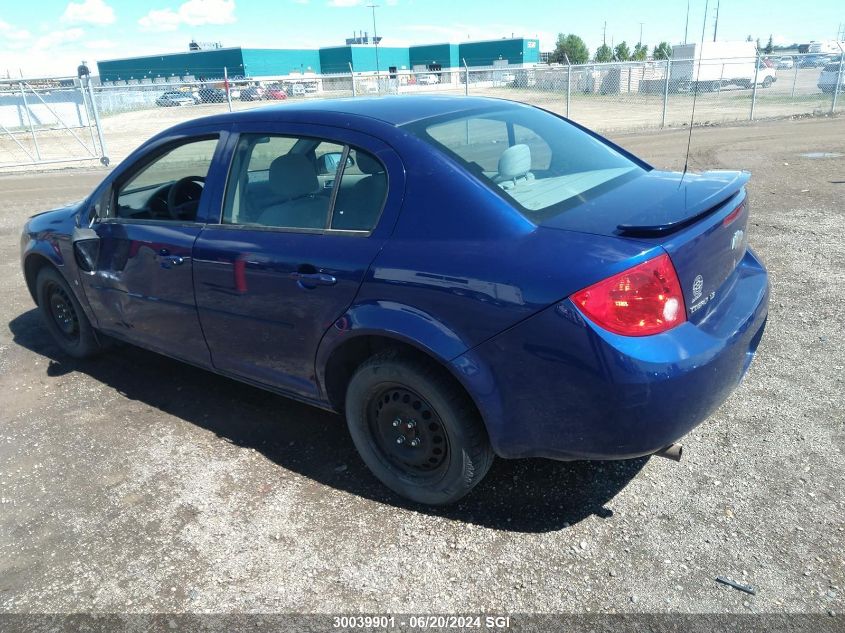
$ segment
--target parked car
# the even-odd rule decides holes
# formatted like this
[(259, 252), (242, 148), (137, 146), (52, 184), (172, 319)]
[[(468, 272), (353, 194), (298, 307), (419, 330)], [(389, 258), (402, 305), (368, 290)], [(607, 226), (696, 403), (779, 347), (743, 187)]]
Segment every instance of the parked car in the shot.
[(306, 95), (306, 90), (304, 85), (300, 83), (289, 84), (287, 91), (289, 95), (294, 97)]
[(830, 57), (823, 55), (807, 55), (809, 56), (802, 57), (798, 67), (803, 68), (818, 68), (823, 66), (830, 62)]
[(288, 98), (287, 92), (283, 86), (275, 85), (266, 88), (264, 94), (264, 98), (268, 100), (284, 100)]
[(435, 85), (439, 83), (439, 77), (435, 74), (427, 73), (429, 74), (425, 74), (417, 75), (416, 78), (417, 83), (421, 85)]
[(781, 69), (790, 69), (794, 68), (794, 62), (792, 56), (781, 56), (777, 61), (776, 68), (780, 70)]
[(216, 88), (200, 88), (196, 94), (197, 98), (200, 103), (223, 103), (227, 101), (226, 91)]
[(752, 361), (766, 324), (769, 287), (766, 269), (747, 244), (749, 173), (723, 170), (697, 174), (660, 171), (598, 135), (547, 111), (503, 100), (463, 97), (411, 97), (324, 101), (237, 112), (182, 123), (153, 137), (113, 170), (84, 201), (32, 217), (22, 230), (21, 249), (24, 278), (49, 332), (65, 355), (84, 357), (100, 352), (107, 336), (345, 415), (352, 440), (371, 471), (397, 493), (422, 504), (450, 504), (466, 494), (483, 478), (495, 456), (609, 460), (678, 453), (675, 442), (710, 415), (735, 389)]
[(255, 101), (263, 99), (265, 92), (264, 88), (257, 86), (250, 86), (243, 88), (240, 92), (240, 101)]
[(822, 69), (817, 84), (820, 89), (826, 93), (832, 93), (835, 91), (838, 79), (840, 93), (845, 92), (845, 65), (840, 66), (840, 61), (826, 64)]
[(197, 104), (192, 95), (186, 92), (176, 91), (169, 91), (164, 93), (156, 99), (156, 105), (162, 107), (170, 107), (192, 105)]

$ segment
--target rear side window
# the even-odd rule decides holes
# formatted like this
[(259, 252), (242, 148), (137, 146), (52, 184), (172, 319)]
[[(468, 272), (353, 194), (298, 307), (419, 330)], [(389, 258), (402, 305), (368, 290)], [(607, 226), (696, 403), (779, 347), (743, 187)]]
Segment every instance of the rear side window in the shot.
[[(823, 71), (826, 72), (838, 72), (840, 66), (839, 62), (836, 63), (828, 64), (823, 67)], [(842, 66), (845, 67), (845, 65)]]
[(292, 230), (305, 229), (313, 231), (336, 230), (368, 232), (375, 227), (387, 194), (387, 177), (383, 164), (370, 154), (350, 146), (316, 138), (275, 135), (243, 134), (240, 138), (228, 183), (222, 218), (223, 223)]
[(463, 113), (414, 122), (406, 128), (463, 164), (467, 171), (500, 193), (531, 221), (540, 221), (615, 187), (645, 171), (644, 167), (600, 140), (562, 119), (539, 109), (516, 107), (467, 115)]

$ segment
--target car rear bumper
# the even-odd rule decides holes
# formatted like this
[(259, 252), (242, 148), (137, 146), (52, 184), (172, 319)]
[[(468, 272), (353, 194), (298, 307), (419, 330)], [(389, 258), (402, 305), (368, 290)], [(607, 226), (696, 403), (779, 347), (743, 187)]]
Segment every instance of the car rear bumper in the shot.
[(663, 334), (646, 337), (625, 337), (606, 332), (585, 319), (569, 299), (547, 309), (453, 361), (453, 367), (475, 399), (484, 418), (495, 452), (502, 457), (546, 457), (558, 459), (625, 459), (650, 454), (680, 439), (724, 402), (740, 382), (752, 360), (764, 331), (768, 310), (769, 286), (765, 268), (749, 249), (702, 323), (685, 323)]

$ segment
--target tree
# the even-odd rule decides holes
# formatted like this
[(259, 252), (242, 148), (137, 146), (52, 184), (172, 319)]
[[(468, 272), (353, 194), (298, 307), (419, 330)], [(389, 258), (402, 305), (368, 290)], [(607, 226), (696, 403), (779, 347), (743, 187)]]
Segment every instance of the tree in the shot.
[(582, 38), (574, 34), (565, 35), (561, 33), (558, 35), (556, 47), (548, 60), (552, 63), (567, 63), (567, 59), (570, 64), (583, 64), (589, 62), (589, 50)]
[(762, 47), (761, 46), (761, 42), (759, 38), (759, 36), (756, 40), (755, 46), (757, 51), (761, 51)]
[(640, 61), (646, 61), (648, 54), (648, 46), (641, 43), (635, 45), (632, 57), (633, 60)]
[(746, 39), (747, 42), (752, 42), (753, 40), (752, 36), (749, 34)]
[(653, 56), (655, 60), (663, 60), (671, 58), (671, 47), (667, 42), (663, 41), (655, 48), (653, 52)]
[(628, 61), (631, 57), (631, 52), (626, 42), (622, 41), (615, 47), (614, 52), (614, 56), (617, 61)]
[(595, 56), (595, 61), (598, 63), (608, 62), (612, 61), (613, 57), (613, 52), (611, 48), (606, 44), (602, 44), (596, 51)]
[(768, 42), (764, 50), (765, 54), (771, 54), (773, 51), (773, 38), (771, 34), (768, 40), (768, 41)]

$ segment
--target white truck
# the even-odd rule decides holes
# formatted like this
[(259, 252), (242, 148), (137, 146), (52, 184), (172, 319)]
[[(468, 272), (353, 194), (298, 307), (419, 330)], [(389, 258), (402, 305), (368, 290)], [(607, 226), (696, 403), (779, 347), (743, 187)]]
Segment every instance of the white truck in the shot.
[(764, 88), (770, 87), (777, 79), (776, 70), (758, 57), (754, 43), (742, 41), (731, 42), (726, 41), (682, 44), (673, 46), (672, 50), (670, 84), (678, 91), (694, 90), (703, 91), (714, 91), (728, 85), (735, 85), (745, 88), (751, 88), (756, 83)]

